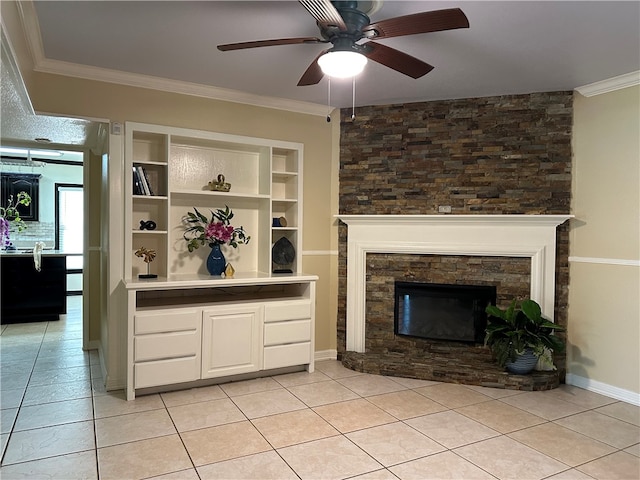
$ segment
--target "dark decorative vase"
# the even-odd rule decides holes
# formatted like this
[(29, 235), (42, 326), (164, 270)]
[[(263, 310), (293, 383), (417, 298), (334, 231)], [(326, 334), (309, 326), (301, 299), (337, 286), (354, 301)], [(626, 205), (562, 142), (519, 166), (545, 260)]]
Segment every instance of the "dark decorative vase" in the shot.
[(207, 258), (206, 265), (208, 271), (210, 275), (221, 275), (225, 270), (226, 265), (226, 261), (219, 244), (214, 244)]
[(527, 374), (533, 370), (537, 363), (538, 358), (531, 349), (526, 349), (523, 354), (519, 355), (514, 362), (507, 361), (505, 365), (507, 370), (511, 373), (519, 375), (523, 375)]

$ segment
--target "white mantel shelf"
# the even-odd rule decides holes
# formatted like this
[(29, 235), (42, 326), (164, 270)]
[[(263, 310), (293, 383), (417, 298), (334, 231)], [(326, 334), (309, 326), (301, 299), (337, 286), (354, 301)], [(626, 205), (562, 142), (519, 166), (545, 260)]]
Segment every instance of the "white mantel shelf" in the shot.
[(531, 258), (531, 286), (530, 297), (540, 303), (544, 315), (553, 320), (555, 295), (556, 228), (574, 215), (477, 215), (335, 215), (348, 226), (347, 249), (347, 290), (346, 351), (365, 352), (366, 280), (366, 254), (377, 253), (525, 257)]
[(336, 215), (336, 217), (348, 225), (413, 224), (428, 225), (466, 225), (499, 226), (508, 225), (531, 226), (535, 225), (555, 227), (574, 217), (573, 215), (539, 215), (517, 214), (493, 215), (484, 214), (468, 215), (441, 214), (439, 215)]

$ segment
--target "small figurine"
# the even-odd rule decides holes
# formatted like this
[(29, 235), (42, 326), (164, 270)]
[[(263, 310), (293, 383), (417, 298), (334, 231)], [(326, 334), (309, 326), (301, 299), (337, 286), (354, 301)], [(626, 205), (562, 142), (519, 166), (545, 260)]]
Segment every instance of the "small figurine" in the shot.
[(138, 275), (139, 278), (143, 279), (157, 278), (158, 275), (150, 273), (150, 263), (155, 259), (156, 255), (155, 250), (147, 249), (143, 246), (138, 249), (134, 254), (138, 257), (142, 257), (144, 261), (147, 265), (147, 273)]
[(208, 187), (209, 185), (210, 190), (215, 191), (229, 192), (231, 187), (231, 183), (225, 183), (225, 178), (223, 174), (219, 174), (217, 177), (217, 182), (212, 181), (208, 182)]
[(228, 263), (223, 273), (224, 273), (225, 278), (232, 278), (235, 272), (235, 270), (231, 263)]
[(152, 220), (140, 220), (140, 230), (149, 230), (151, 231), (156, 229), (157, 228), (157, 224)]

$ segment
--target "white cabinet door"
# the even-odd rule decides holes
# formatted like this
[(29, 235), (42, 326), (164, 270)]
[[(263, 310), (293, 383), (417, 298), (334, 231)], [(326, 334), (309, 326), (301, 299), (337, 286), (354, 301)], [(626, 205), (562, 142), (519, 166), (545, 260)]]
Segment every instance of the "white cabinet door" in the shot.
[(262, 353), (263, 337), (262, 328), (263, 306), (254, 304), (223, 306), (203, 310), (202, 353), (202, 379), (257, 371), (262, 368)]

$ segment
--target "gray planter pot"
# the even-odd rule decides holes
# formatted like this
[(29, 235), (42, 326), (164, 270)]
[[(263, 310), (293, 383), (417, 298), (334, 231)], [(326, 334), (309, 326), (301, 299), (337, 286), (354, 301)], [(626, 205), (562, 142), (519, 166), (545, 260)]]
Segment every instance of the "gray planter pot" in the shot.
[(527, 374), (533, 370), (537, 363), (538, 358), (531, 349), (526, 349), (524, 353), (518, 356), (514, 362), (508, 361), (506, 363), (506, 369), (511, 373), (521, 375)]

